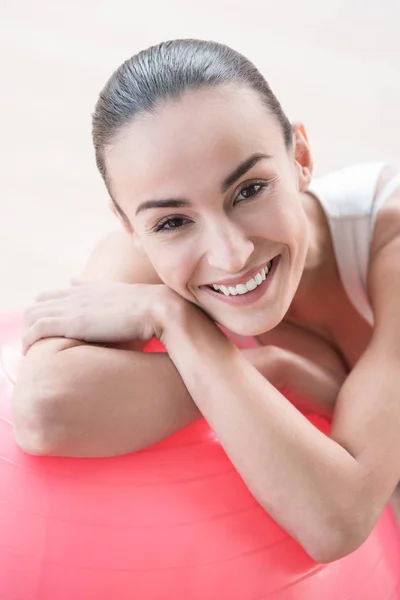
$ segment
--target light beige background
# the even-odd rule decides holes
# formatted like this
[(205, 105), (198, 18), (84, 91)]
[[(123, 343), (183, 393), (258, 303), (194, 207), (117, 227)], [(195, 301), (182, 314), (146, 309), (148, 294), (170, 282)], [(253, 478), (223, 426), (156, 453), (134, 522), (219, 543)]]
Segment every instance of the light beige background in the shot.
[(106, 193), (95, 167), (91, 143), (91, 113), (99, 91), (114, 68), (136, 51), (162, 40), (179, 37), (200, 37), (228, 43), (250, 57), (266, 76), (292, 120), (303, 120), (307, 127), (315, 156), (317, 173), (359, 160), (378, 159), (400, 162), (400, 4), (399, 0), (270, 0), (239, 2), (235, 0), (170, 1), (100, 0), (0, 0), (0, 132), (0, 308), (28, 305), (38, 292), (66, 285), (70, 277), (78, 275), (94, 244), (104, 233), (118, 225), (108, 210)]

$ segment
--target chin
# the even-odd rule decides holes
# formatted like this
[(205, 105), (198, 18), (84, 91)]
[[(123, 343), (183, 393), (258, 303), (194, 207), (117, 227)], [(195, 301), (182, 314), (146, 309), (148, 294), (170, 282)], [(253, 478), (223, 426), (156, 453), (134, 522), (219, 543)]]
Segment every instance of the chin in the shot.
[(280, 318), (278, 319), (270, 320), (266, 321), (265, 319), (261, 320), (257, 323), (253, 322), (251, 323), (247, 322), (239, 323), (236, 321), (229, 322), (227, 319), (225, 322), (218, 322), (221, 326), (238, 335), (246, 337), (255, 337), (263, 334), (275, 328), (281, 320)]
[(272, 330), (280, 324), (284, 318), (290, 305), (290, 301), (286, 302), (281, 297), (279, 304), (279, 309), (275, 302), (273, 307), (269, 306), (261, 307), (252, 314), (242, 315), (224, 315), (223, 319), (217, 321), (224, 327), (235, 334), (248, 337), (255, 337), (266, 333)]

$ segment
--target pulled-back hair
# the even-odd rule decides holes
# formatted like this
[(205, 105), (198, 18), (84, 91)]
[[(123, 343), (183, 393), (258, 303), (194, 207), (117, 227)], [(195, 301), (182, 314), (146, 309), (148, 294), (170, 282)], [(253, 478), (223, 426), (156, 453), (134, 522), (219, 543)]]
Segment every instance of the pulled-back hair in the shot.
[(214, 88), (221, 85), (235, 83), (249, 87), (256, 91), (270, 113), (281, 126), (286, 146), (290, 147), (292, 139), (291, 125), (277, 99), (264, 78), (254, 65), (241, 54), (225, 45), (210, 41), (186, 39), (164, 42), (140, 52), (124, 62), (112, 75), (101, 92), (94, 111), (92, 132), (97, 166), (109, 190), (104, 156), (106, 147), (110, 145), (121, 128), (130, 122), (139, 114), (152, 112), (160, 102), (181, 97), (187, 91), (208, 88)]

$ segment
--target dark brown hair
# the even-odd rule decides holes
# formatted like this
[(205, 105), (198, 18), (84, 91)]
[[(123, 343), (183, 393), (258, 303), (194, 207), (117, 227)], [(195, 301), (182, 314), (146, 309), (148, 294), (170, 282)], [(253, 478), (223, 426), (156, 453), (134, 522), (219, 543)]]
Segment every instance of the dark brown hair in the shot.
[(112, 141), (120, 129), (141, 113), (150, 113), (161, 101), (178, 98), (186, 91), (232, 83), (249, 86), (259, 94), (266, 107), (281, 126), (286, 146), (290, 147), (292, 140), (292, 132), (291, 125), (280, 104), (262, 75), (250, 61), (238, 52), (222, 44), (210, 41), (186, 39), (164, 42), (140, 52), (123, 63), (112, 75), (101, 92), (93, 114), (92, 131), (97, 166), (112, 197), (105, 165), (104, 150)]

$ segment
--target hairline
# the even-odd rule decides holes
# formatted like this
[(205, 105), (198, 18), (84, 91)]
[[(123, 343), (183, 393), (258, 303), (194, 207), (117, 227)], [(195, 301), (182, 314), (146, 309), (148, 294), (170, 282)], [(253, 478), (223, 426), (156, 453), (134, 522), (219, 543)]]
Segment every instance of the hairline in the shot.
[[(132, 116), (119, 126), (109, 138), (101, 147), (100, 152), (96, 152), (96, 161), (111, 199), (116, 208), (123, 218), (129, 221), (123, 210), (121, 209), (112, 192), (111, 182), (106, 169), (106, 156), (110, 153), (117, 142), (122, 140), (124, 136), (122, 133), (139, 119), (148, 116), (150, 117), (159, 111), (162, 107), (167, 105), (171, 102), (179, 101), (190, 94), (195, 94), (199, 92), (221, 88), (241, 88), (252, 93), (259, 98), (271, 117), (275, 120), (281, 132), (285, 145), (288, 151), (292, 146), (292, 139), (287, 140), (285, 134), (283, 126), (276, 114), (272, 110), (264, 94), (249, 84), (239, 79), (233, 79), (229, 81), (224, 81), (206, 82), (191, 86), (184, 90), (180, 90), (174, 94), (169, 94), (158, 100), (152, 107), (138, 110), (135, 115)], [(101, 161), (102, 169), (100, 169), (99, 162), (99, 158)]]

